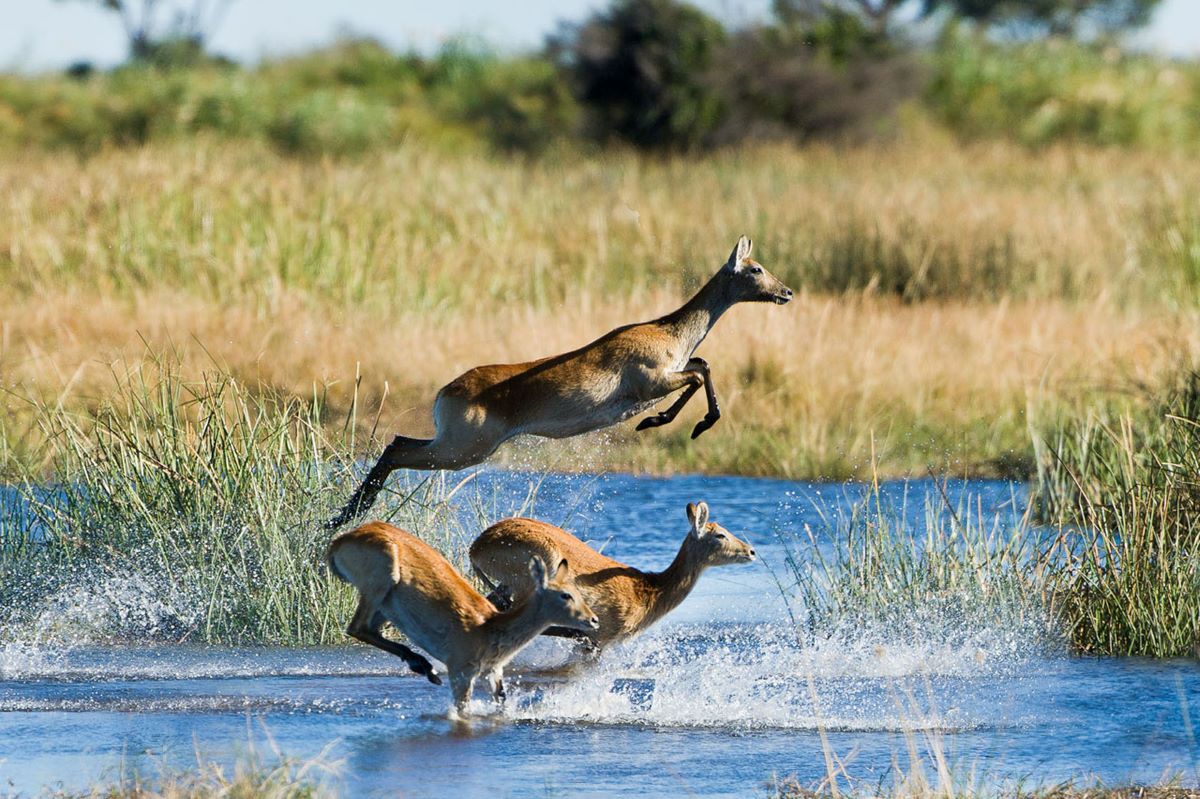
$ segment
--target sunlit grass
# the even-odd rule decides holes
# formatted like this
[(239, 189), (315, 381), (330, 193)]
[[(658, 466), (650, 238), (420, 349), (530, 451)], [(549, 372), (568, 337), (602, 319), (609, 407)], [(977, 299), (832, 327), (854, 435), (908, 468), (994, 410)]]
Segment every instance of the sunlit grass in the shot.
[(1038, 497), (1047, 520), (1065, 527), (1057, 553), (1056, 592), (1062, 597), (1061, 612), (1072, 640), (1079, 650), (1100, 654), (1137, 654), (1164, 658), (1200, 655), (1200, 375), (1190, 371), (1175, 385), (1142, 408), (1119, 414), (1094, 411), (1040, 440)]
[[(1153, 384), (1200, 340), (1195, 321), (1196, 161), (1182, 158), (1065, 147), (1033, 155), (1009, 145), (958, 146), (931, 135), (874, 148), (763, 148), (699, 159), (652, 160), (621, 153), (520, 161), (467, 152), (451, 155), (414, 144), (351, 161), (295, 161), (257, 147), (204, 142), (101, 153), (83, 162), (32, 152), (0, 158), (0, 370), (4, 374), (5, 460), (35, 466), (43, 436), (22, 397), (75, 410), (101, 403), (109, 389), (109, 362), (138, 360), (146, 345), (178, 352), (180, 374), (192, 380), (214, 367), (285, 397), (307, 399), (320, 386), (325, 423), (343, 419), (357, 395), (360, 447), (371, 433), (430, 433), (429, 408), (437, 387), (477, 363), (525, 360), (580, 346), (619, 324), (654, 317), (678, 305), (724, 258), (738, 233), (753, 235), (758, 257), (802, 293), (789, 307), (738, 306), (702, 345), (726, 411), (720, 424), (695, 443), (686, 438), (699, 404), (674, 427), (637, 435), (622, 427), (590, 451), (593, 466), (840, 478), (867, 475), (873, 435), (882, 472), (1026, 475), (1033, 469), (1027, 426), (1131, 383)], [(547, 459), (561, 460), (565, 445), (547, 444)]]
[[(350, 590), (328, 577), (323, 557), (330, 535), (320, 527), (360, 479), (349, 456), (352, 433), (340, 436), (322, 424), (322, 398), (279, 398), (255, 392), (224, 374), (190, 382), (176, 374), (170, 361), (150, 359), (134, 372), (114, 376), (113, 390), (94, 408), (73, 412), (52, 405), (36, 408), (54, 481), (46, 483), (42, 472), (28, 472), (9, 487), (0, 507), (0, 621), (8, 636), (69, 641), (122, 638), (223, 643), (313, 644), (339, 642), (352, 609)], [(375, 513), (422, 536), (460, 562), (470, 537), (492, 520), (485, 509), (455, 494), (465, 477), (437, 474), (399, 482)]]

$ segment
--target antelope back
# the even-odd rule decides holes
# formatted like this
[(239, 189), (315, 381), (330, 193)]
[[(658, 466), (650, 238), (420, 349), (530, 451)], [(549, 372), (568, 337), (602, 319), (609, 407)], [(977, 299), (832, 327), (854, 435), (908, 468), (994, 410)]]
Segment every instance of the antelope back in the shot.
[(337, 537), (330, 544), (327, 559), (335, 574), (355, 586), (363, 597), (371, 601), (380, 602), (392, 591), (398, 589), (406, 596), (418, 596), (422, 604), (438, 608), (470, 625), (480, 623), (495, 611), (490, 603), (435, 549), (406, 531), (382, 522), (370, 522)]
[(541, 521), (524, 518), (510, 518), (496, 523), (483, 532), (473, 543), (470, 550), (470, 559), (475, 569), (493, 583), (503, 584), (512, 591), (514, 598), (526, 597), (536, 588), (527, 567), (530, 557), (537, 557), (548, 563), (557, 563), (564, 559), (569, 560), (574, 575), (589, 574), (600, 569), (623, 565), (598, 553), (574, 536), (558, 527)]

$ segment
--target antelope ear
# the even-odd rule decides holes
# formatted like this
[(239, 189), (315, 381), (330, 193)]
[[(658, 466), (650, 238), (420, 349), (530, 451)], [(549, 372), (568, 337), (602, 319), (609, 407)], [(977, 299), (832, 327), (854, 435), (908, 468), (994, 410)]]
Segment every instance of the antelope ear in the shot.
[(703, 536), (709, 513), (705, 501), (698, 504), (689, 503), (687, 507), (687, 514), (691, 527), (690, 532), (698, 536)]
[(558, 565), (553, 579), (557, 582), (563, 582), (569, 578), (569, 565), (567, 559), (562, 559)]
[(543, 589), (548, 585), (547, 573), (545, 565), (541, 558), (537, 556), (530, 557), (528, 566), (530, 574), (536, 586)]
[(709, 508), (706, 502), (702, 501), (697, 505), (697, 516), (696, 523), (699, 530), (705, 530), (709, 520)]
[(728, 264), (732, 267), (736, 268), (743, 261), (749, 257), (751, 253), (753, 244), (744, 234), (738, 240), (730, 255)]

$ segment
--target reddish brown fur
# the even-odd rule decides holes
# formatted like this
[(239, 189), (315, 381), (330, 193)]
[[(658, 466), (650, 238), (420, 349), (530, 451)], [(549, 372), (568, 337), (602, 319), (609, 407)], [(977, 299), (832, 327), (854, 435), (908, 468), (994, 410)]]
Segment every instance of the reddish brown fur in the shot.
[(709, 566), (754, 560), (754, 549), (718, 525), (707, 521), (707, 505), (689, 506), (689, 516), (692, 526), (671, 566), (661, 572), (644, 572), (603, 555), (563, 529), (537, 520), (521, 518), (503, 520), (482, 533), (471, 546), (470, 555), (473, 566), (479, 574), (509, 590), (518, 601), (529, 595), (533, 587), (521, 564), (530, 557), (567, 559), (571, 564), (581, 594), (600, 619), (600, 629), (586, 634), (599, 647), (636, 635), (649, 627), (685, 599), (702, 571)]
[(511, 657), (551, 624), (593, 630), (598, 622), (570, 579), (567, 562), (560, 558), (553, 576), (547, 575), (543, 559), (526, 559), (530, 582), (536, 588), (511, 610), (502, 613), (477, 592), (439, 552), (405, 531), (383, 522), (371, 522), (333, 539), (326, 556), (333, 573), (359, 590), (359, 606), (348, 628), (349, 635), (404, 658), (413, 669), (439, 682), (429, 663), (407, 647), (382, 637), (380, 630), (386, 618), (413, 643), (447, 666), (457, 712), (464, 713), (475, 678), (485, 673), (497, 698), (503, 698), (502, 669)]
[(749, 257), (752, 243), (742, 236), (725, 264), (691, 300), (673, 313), (648, 322), (620, 327), (576, 350), (556, 356), (515, 364), (494, 364), (473, 368), (440, 389), (433, 409), (437, 433), (431, 441), (396, 436), (341, 513), (326, 526), (333, 529), (370, 507), (391, 471), (398, 469), (458, 469), (483, 461), (508, 439), (523, 434), (557, 438), (579, 435), (616, 424), (652, 408), (658, 400), (682, 389), (673, 406), (640, 422), (638, 430), (670, 423), (695, 392), (704, 387), (709, 411), (693, 431), (693, 439), (715, 424), (720, 414), (707, 363), (692, 355), (720, 316), (735, 303), (753, 301), (788, 302), (793, 292)]

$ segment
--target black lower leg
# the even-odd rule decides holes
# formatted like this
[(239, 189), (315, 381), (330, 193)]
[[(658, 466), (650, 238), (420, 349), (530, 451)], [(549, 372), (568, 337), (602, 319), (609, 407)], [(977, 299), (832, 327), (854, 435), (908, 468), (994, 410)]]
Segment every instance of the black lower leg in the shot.
[(508, 611), (512, 606), (514, 601), (510, 591), (505, 586), (501, 585), (494, 588), (486, 597), (498, 611)]
[(584, 631), (568, 628), (556, 626), (552, 626), (547, 629), (541, 634), (545, 636), (568, 638), (578, 640), (591, 640), (590, 636)]
[(637, 431), (653, 428), (667, 424), (674, 420), (682, 409), (700, 388), (699, 383), (692, 383), (687, 386), (673, 404), (663, 411), (643, 419), (636, 427)]
[(400, 643), (385, 638), (378, 633), (368, 631), (350, 632), (352, 637), (402, 658), (414, 673), (424, 676), (432, 683), (438, 685), (442, 684), (440, 679), (429, 660), (423, 656)]
[(690, 438), (694, 439), (713, 426), (719, 419), (721, 414), (718, 402), (707, 363), (702, 362), (702, 365), (697, 367), (703, 375), (704, 381), (704, 387), (707, 403), (707, 410), (706, 414), (693, 430)]
[(383, 452), (364, 480), (338, 514), (325, 525), (325, 529), (332, 530), (357, 517), (369, 509), (382, 489), (390, 473), (395, 470), (395, 456), (402, 443), (411, 440), (401, 437), (396, 437)]

